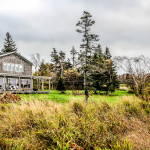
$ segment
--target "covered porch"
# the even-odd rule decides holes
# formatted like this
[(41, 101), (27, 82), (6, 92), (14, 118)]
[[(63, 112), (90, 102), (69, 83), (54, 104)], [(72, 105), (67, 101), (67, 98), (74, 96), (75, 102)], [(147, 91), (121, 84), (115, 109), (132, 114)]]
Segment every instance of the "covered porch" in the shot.
[[(16, 74), (0, 73), (0, 93), (8, 92), (18, 94), (34, 94), (32, 93), (46, 94), (50, 92), (50, 81), (51, 77), (39, 76), (22, 75)], [(44, 87), (44, 83), (47, 82), (48, 82), (48, 89), (45, 90)], [(33, 81), (36, 80), (36, 84), (33, 89)], [(36, 89), (35, 87), (36, 85)]]

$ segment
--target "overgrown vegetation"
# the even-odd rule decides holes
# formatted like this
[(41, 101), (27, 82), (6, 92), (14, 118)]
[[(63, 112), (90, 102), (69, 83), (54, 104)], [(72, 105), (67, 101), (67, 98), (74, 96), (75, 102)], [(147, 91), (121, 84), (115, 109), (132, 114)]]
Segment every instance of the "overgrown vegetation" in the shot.
[(134, 149), (138, 150), (145, 149), (143, 150), (149, 149), (150, 141), (150, 130), (149, 126), (150, 122), (150, 102), (142, 101), (138, 98), (134, 99), (128, 96), (124, 96), (123, 101), (119, 101), (112, 106), (111, 104), (104, 101), (103, 102), (89, 101), (87, 104), (83, 101), (72, 101), (64, 105), (49, 101), (41, 101), (23, 102), (16, 104), (0, 104), (0, 141), (1, 149), (42, 149), (55, 149), (66, 150), (72, 148), (89, 150), (90, 149), (101, 150), (99, 149), (128, 150)]

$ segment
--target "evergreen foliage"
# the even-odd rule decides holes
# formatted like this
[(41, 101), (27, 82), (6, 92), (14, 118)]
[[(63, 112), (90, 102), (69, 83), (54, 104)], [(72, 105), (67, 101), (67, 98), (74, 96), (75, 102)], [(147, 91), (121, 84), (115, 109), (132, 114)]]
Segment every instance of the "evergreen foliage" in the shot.
[[(82, 67), (83, 73), (84, 71), (84, 88), (85, 90), (88, 86), (87, 78), (88, 78), (87, 74), (89, 69), (89, 67), (91, 60), (92, 51), (95, 46), (95, 42), (99, 40), (98, 37), (98, 35), (94, 34), (91, 33), (91, 28), (95, 23), (95, 21), (91, 19), (92, 17), (92, 15), (88, 12), (84, 11), (83, 14), (83, 15), (80, 19), (76, 25), (78, 28), (76, 31), (81, 34), (82, 34), (82, 45), (81, 43), (80, 47), (83, 51), (80, 52), (80, 57), (79, 57), (83, 64)], [(85, 97), (85, 101), (87, 101), (87, 97)]]
[(14, 41), (13, 41), (11, 36), (9, 32), (6, 33), (6, 38), (4, 44), (4, 48), (2, 50), (3, 53), (15, 51), (17, 51), (16, 45)]
[(110, 59), (111, 59), (112, 56), (111, 55), (108, 47), (106, 47), (106, 49), (104, 53), (104, 58), (105, 60)]
[[(94, 87), (95, 91), (95, 94), (98, 91), (105, 91), (108, 96), (109, 92), (114, 92), (117, 87), (118, 89), (119, 85), (119, 81), (118, 81), (116, 72), (114, 63), (113, 62), (111, 59), (111, 55), (108, 48), (105, 52), (105, 54), (103, 54), (101, 49), (99, 45), (99, 51), (98, 51), (98, 47), (95, 51), (96, 51), (93, 55), (92, 63), (93, 65), (93, 70), (91, 74), (90, 75), (90, 79), (92, 83), (91, 82), (91, 87)], [(96, 53), (99, 52), (99, 55)]]
[(63, 78), (60, 77), (58, 81), (57, 88), (55, 89), (61, 91), (61, 93), (65, 93), (63, 92), (66, 91), (66, 90)]
[[(112, 58), (111, 54), (108, 47), (107, 46), (104, 52), (103, 51), (101, 45), (96, 42), (100, 39), (98, 39), (98, 35), (94, 34), (91, 33), (91, 28), (95, 23), (96, 22), (92, 20), (92, 15), (88, 12), (84, 11), (82, 16), (76, 25), (78, 28), (76, 31), (82, 35), (82, 41), (80, 45), (80, 52), (77, 52), (73, 45), (71, 52), (70, 50), (71, 58), (72, 63), (71, 64), (70, 59), (65, 60), (65, 53), (62, 51), (57, 51), (54, 47), (53, 50), (50, 55), (51, 57), (51, 64), (45, 64), (44, 62), (42, 63), (39, 71), (44, 75), (45, 73), (50, 75), (51, 77), (52, 75), (52, 83), (56, 89), (61, 91), (65, 90), (65, 85), (66, 85), (67, 90), (68, 89), (83, 89), (83, 85), (84, 87), (85, 93), (88, 95), (88, 91), (91, 90), (95, 91), (96, 94), (99, 90), (99, 93), (104, 92), (108, 95), (110, 92), (114, 92), (119, 86), (119, 82), (117, 76), (115, 68), (116, 68), (111, 58)], [(87, 95), (85, 98), (87, 102), (88, 97)], [(50, 70), (49, 72), (46, 70)], [(57, 81), (59, 81), (58, 83), (57, 85)]]

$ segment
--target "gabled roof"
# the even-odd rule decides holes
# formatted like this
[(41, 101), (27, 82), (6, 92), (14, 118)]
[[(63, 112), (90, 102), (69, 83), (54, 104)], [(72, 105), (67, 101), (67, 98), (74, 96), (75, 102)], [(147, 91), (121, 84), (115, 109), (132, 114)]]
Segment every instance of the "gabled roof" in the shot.
[(0, 53), (0, 57), (2, 57), (12, 54), (14, 54), (21, 58), (25, 61), (31, 64), (32, 65), (34, 64), (19, 53), (15, 52), (17, 51), (11, 51), (13, 52)]

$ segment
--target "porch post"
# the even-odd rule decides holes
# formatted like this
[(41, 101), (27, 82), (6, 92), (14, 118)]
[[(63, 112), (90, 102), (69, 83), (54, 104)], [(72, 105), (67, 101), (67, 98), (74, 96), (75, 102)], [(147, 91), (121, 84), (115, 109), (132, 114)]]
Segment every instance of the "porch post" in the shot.
[(4, 75), (4, 78), (3, 83), (4, 81), (3, 85), (4, 87), (3, 86), (5, 92), (6, 89), (6, 85), (5, 80), (6, 79)]
[(40, 79), (36, 79), (38, 80), (38, 91), (40, 88)]
[(33, 92), (33, 78), (31, 76), (31, 80), (30, 85), (31, 83), (30, 87)]
[(50, 78), (49, 80), (49, 92), (50, 90)]
[(42, 79), (42, 91), (44, 91), (44, 79)]
[(19, 78), (19, 82), (18, 80), (19, 86), (18, 88), (20, 92), (21, 89), (21, 85), (20, 80), (20, 75)]

